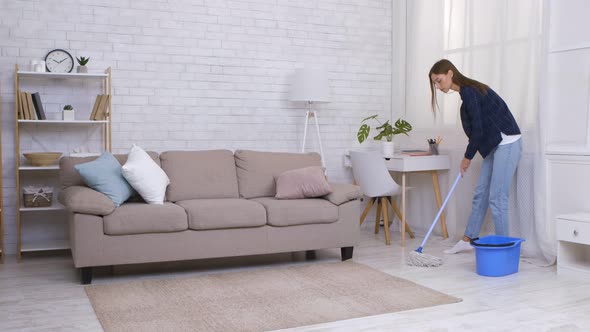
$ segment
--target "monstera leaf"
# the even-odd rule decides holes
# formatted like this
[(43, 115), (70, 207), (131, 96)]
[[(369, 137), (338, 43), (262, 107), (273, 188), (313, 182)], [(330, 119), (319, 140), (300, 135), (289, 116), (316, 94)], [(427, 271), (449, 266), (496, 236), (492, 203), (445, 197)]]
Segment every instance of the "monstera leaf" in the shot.
[(405, 134), (406, 136), (410, 136), (407, 133), (412, 130), (412, 126), (406, 121), (400, 118), (395, 123), (395, 128), (392, 133), (394, 135), (401, 134)]
[(357, 139), (359, 143), (363, 143), (368, 137), (370, 133), (370, 126), (364, 122), (371, 120), (377, 121), (381, 125), (374, 129), (381, 131), (375, 136), (374, 135), (374, 140), (381, 140), (384, 138), (388, 141), (392, 141), (393, 137), (398, 134), (404, 134), (409, 136), (407, 133), (412, 130), (412, 126), (406, 121), (400, 118), (395, 122), (394, 127), (387, 121), (384, 123), (382, 123), (377, 119), (378, 115), (374, 115), (367, 117), (361, 121), (361, 125), (357, 133)]
[(369, 134), (370, 130), (370, 126), (369, 126), (366, 124), (362, 124), (357, 133), (357, 138), (359, 143), (363, 143), (367, 138)]

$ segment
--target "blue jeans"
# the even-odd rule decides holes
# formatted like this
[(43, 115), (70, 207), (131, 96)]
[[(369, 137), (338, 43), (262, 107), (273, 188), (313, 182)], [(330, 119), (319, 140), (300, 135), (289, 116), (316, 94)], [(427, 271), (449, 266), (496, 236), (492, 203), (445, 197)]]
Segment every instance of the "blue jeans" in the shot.
[(464, 235), (470, 238), (474, 238), (478, 237), (488, 208), (489, 206), (494, 221), (495, 231), (496, 235), (509, 236), (508, 204), (508, 200), (511, 183), (521, 156), (522, 150), (522, 137), (514, 143), (497, 146), (483, 161), (477, 185), (474, 191), (472, 209)]

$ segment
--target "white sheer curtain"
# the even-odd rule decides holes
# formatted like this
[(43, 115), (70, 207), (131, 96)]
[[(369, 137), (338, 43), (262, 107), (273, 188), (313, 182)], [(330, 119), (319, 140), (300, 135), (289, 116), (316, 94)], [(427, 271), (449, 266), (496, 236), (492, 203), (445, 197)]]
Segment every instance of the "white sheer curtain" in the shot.
[[(521, 251), (524, 256), (545, 264), (555, 262), (555, 245), (551, 239), (543, 212), (544, 199), (542, 195), (544, 183), (541, 136), (542, 131), (538, 105), (540, 82), (540, 70), (543, 60), (543, 0), (443, 0), (406, 0), (406, 57), (405, 116), (419, 133), (432, 137), (443, 136), (442, 150), (451, 154), (453, 164), (450, 176), (443, 178), (443, 187), (448, 188), (465, 150), (467, 140), (461, 126), (459, 111), (461, 100), (458, 93), (445, 94), (438, 92), (437, 96), (440, 112), (434, 117), (431, 112), (428, 71), (437, 60), (444, 58), (450, 59), (463, 74), (489, 85), (507, 102), (522, 131), (524, 151), (514, 181), (511, 193), (510, 212), (511, 235), (526, 238)], [(462, 236), (471, 208), (472, 192), (478, 177), (482, 158), (478, 155), (474, 160), (468, 175), (464, 178), (449, 209), (447, 221), (452, 239), (457, 239)], [(493, 233), (493, 222), (489, 214), (481, 234)], [(411, 220), (421, 228), (426, 227), (427, 220)], [(420, 215), (420, 211), (411, 210), (409, 214)]]

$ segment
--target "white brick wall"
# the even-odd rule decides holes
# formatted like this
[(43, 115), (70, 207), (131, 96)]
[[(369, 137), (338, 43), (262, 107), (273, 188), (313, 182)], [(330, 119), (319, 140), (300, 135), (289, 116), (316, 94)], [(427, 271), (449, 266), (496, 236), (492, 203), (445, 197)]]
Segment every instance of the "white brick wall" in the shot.
[[(16, 252), (14, 149), (14, 63), (26, 67), (31, 59), (41, 59), (53, 48), (64, 48), (74, 56), (90, 56), (89, 70), (113, 69), (113, 152), (126, 152), (133, 142), (149, 150), (188, 149), (252, 149), (272, 151), (299, 151), (306, 105), (287, 101), (289, 77), (296, 68), (306, 65), (322, 65), (328, 68), (333, 102), (318, 105), (323, 142), (330, 180), (341, 182), (350, 181), (350, 173), (341, 165), (344, 151), (354, 145), (356, 131), (362, 118), (375, 112), (389, 117), (391, 94), (391, 3), (387, 0), (360, 1), (344, 0), (314, 1), (262, 0), (240, 1), (209, 0), (157, 1), (130, 0), (102, 1), (100, 6), (76, 1), (36, 1), (0, 1), (0, 75), (2, 103), (2, 144), (3, 148), (6, 250), (10, 253)], [(53, 95), (50, 108), (57, 112), (69, 93)], [(308, 150), (318, 151), (313, 130), (308, 140)], [(83, 108), (92, 101), (80, 98), (75, 108)]]

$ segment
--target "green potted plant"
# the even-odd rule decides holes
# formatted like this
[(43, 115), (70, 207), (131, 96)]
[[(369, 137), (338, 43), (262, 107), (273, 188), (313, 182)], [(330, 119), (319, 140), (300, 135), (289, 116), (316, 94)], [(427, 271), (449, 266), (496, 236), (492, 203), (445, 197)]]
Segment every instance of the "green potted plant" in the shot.
[(381, 141), (385, 137), (385, 141), (382, 142), (382, 154), (387, 159), (393, 157), (394, 151), (394, 144), (393, 139), (395, 135), (402, 134), (409, 136), (408, 133), (412, 130), (412, 126), (406, 121), (400, 118), (392, 126), (388, 119), (384, 124), (378, 119), (378, 115), (372, 115), (362, 120), (361, 125), (358, 131), (357, 136), (359, 143), (363, 143), (369, 136), (371, 128), (367, 122), (373, 120), (379, 123), (379, 127), (374, 128), (380, 132), (372, 138), (375, 140)]
[(79, 66), (77, 66), (77, 72), (80, 73), (87, 73), (88, 71), (86, 65), (89, 61), (89, 56), (88, 58), (81, 56), (80, 58), (76, 57), (77, 63), (78, 61)]
[(74, 109), (71, 104), (70, 106), (69, 104), (63, 107), (62, 118), (65, 121), (74, 121), (75, 119), (75, 113)]

